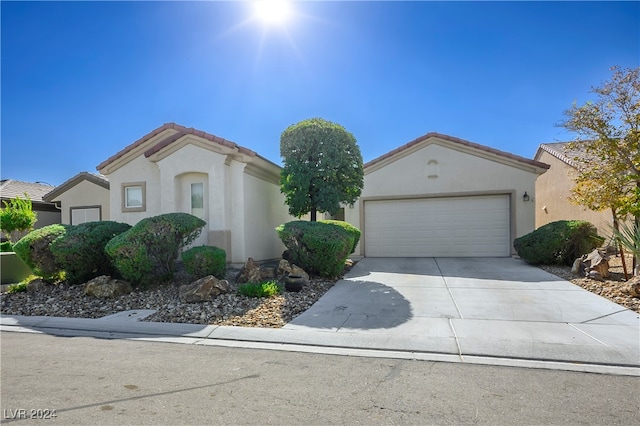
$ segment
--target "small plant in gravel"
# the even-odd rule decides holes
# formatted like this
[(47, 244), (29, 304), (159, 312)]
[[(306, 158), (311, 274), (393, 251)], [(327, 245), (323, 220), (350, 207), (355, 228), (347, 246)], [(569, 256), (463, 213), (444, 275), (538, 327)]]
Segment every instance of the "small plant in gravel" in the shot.
[(34, 275), (29, 276), (18, 283), (9, 285), (7, 288), (7, 293), (14, 294), (12, 293), (17, 293), (26, 292), (27, 290), (27, 285), (32, 281), (38, 279), (38, 277)]
[(260, 283), (248, 283), (240, 285), (238, 289), (238, 292), (243, 295), (249, 297), (269, 297), (277, 295), (281, 293), (282, 289), (280, 285), (275, 281), (267, 281)]

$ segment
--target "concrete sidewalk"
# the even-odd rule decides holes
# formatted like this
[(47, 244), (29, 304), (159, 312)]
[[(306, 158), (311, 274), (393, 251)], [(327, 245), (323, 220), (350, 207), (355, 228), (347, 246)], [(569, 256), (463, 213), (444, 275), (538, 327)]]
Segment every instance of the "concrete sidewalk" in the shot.
[(143, 310), (120, 313), (100, 319), (1, 316), (0, 331), (42, 332), (56, 335), (135, 339), (324, 353), (530, 367), (640, 376), (640, 318), (638, 314), (516, 259), (373, 259), (365, 258), (315, 304), (308, 310), (281, 329), (271, 329), (142, 322), (137, 320), (151, 313)]

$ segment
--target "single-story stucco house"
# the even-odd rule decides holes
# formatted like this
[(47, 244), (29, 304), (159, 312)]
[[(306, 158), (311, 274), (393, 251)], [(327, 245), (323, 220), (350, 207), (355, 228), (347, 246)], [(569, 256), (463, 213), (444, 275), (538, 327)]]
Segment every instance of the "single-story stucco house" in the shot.
[(77, 225), (82, 223), (95, 221), (110, 220), (109, 201), (109, 181), (103, 176), (87, 172), (81, 172), (49, 192), (43, 196), (44, 200), (56, 204), (61, 210), (63, 224)]
[(51, 224), (61, 223), (61, 212), (55, 204), (44, 199), (44, 196), (54, 188), (51, 185), (39, 182), (27, 182), (11, 179), (5, 179), (0, 182), (0, 202), (3, 208), (5, 202), (18, 197), (25, 198), (25, 194), (31, 200), (32, 206), (32, 210), (37, 214), (37, 220), (33, 228), (38, 229)]
[(284, 195), (279, 192), (280, 167), (249, 149), (217, 136), (173, 123), (167, 123), (137, 140), (97, 166), (98, 171), (110, 181), (110, 220), (134, 224), (143, 218), (171, 212), (187, 212), (205, 220), (207, 223), (195, 245), (213, 245), (224, 249), (230, 263), (243, 263), (251, 256), (256, 260), (274, 259), (280, 257), (285, 248), (275, 232), (275, 227), (293, 219), (288, 213)]
[[(362, 236), (354, 255), (371, 257), (508, 256), (513, 254), (513, 240), (534, 230), (536, 179), (549, 165), (443, 134), (429, 133), (365, 164), (364, 191), (354, 206), (345, 206), (334, 218), (345, 220), (362, 230)], [(98, 171), (109, 181), (108, 217), (112, 220), (134, 224), (143, 218), (169, 212), (188, 212), (202, 218), (208, 223), (196, 244), (214, 245), (225, 249), (230, 263), (244, 263), (249, 256), (257, 260), (279, 259), (284, 248), (273, 228), (294, 218), (289, 213), (279, 186), (280, 167), (249, 149), (217, 136), (173, 123), (167, 123), (137, 140), (97, 166)], [(75, 205), (91, 205), (81, 202), (76, 200)]]
[(568, 150), (568, 142), (541, 144), (536, 153), (534, 159), (551, 165), (547, 173), (540, 175), (536, 181), (536, 204), (535, 224), (536, 228), (557, 220), (585, 220), (597, 227), (600, 235), (607, 235), (610, 231), (612, 224), (612, 214), (610, 210), (606, 210), (597, 212), (569, 201), (574, 183), (572, 176), (577, 172), (577, 165), (573, 159), (585, 154), (578, 149)]
[(353, 208), (345, 208), (345, 220), (362, 230), (362, 235), (357, 254), (369, 257), (442, 257), (509, 256), (514, 254), (513, 240), (534, 230), (536, 178), (549, 168), (546, 164), (457, 138), (437, 133), (429, 133), (365, 164), (364, 188), (360, 198)]

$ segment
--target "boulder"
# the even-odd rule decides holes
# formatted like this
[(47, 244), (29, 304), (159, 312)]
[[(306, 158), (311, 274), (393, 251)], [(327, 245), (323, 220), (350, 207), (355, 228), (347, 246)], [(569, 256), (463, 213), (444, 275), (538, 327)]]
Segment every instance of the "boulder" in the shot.
[(572, 267), (571, 272), (578, 275), (602, 281), (609, 276), (609, 265), (608, 261), (609, 257), (605, 251), (594, 249), (591, 253), (583, 255), (582, 257), (575, 260)]
[(126, 281), (118, 279), (112, 279), (110, 276), (104, 275), (95, 278), (86, 283), (84, 289), (84, 293), (88, 296), (100, 298), (114, 298), (131, 293), (132, 289), (131, 285)]
[(624, 288), (624, 291), (633, 297), (640, 298), (640, 276), (636, 275), (628, 281)]
[(298, 266), (294, 264), (290, 264), (287, 260), (283, 259), (279, 263), (276, 274), (277, 281), (283, 281), (286, 277), (290, 275), (299, 276), (303, 277), (305, 283), (309, 283), (309, 277), (308, 273)]
[(236, 278), (236, 283), (258, 283), (262, 281), (262, 275), (261, 271), (260, 266), (253, 258), (249, 258), (245, 265)]
[(584, 269), (585, 267), (583, 263), (582, 258), (577, 258), (574, 262), (572, 267), (571, 269), (571, 273), (577, 275), (582, 276), (586, 275)]
[(189, 303), (211, 301), (221, 294), (229, 292), (230, 287), (228, 281), (218, 279), (212, 275), (208, 275), (189, 284), (183, 285), (179, 288), (179, 296), (182, 301)]
[(47, 284), (43, 279), (38, 278), (31, 281), (27, 284), (26, 289), (27, 293), (32, 294), (37, 293), (42, 291), (46, 288)]

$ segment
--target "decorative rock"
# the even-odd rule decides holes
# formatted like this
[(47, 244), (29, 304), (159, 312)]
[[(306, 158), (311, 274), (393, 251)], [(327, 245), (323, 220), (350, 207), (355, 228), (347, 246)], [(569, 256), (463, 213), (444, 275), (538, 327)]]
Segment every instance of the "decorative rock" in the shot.
[(598, 281), (604, 281), (604, 279), (600, 272), (596, 270), (590, 270), (587, 277)]
[(582, 259), (583, 258), (577, 258), (574, 262), (570, 272), (573, 274), (583, 276), (585, 275), (584, 266)]
[(303, 269), (298, 266), (294, 264), (290, 264), (289, 261), (283, 259), (279, 263), (277, 270), (276, 277), (279, 281), (283, 281), (287, 276), (294, 275), (303, 277), (305, 284), (309, 282), (310, 278), (308, 274)]
[(601, 277), (606, 278), (609, 276), (609, 269), (608, 258), (605, 253), (595, 249), (584, 258), (584, 263), (590, 271), (596, 270), (600, 273)]
[(245, 265), (236, 278), (236, 283), (258, 283), (262, 281), (262, 272), (261, 274), (260, 266), (253, 258), (249, 258)]
[(294, 264), (295, 265), (291, 265), (291, 271), (289, 275), (301, 276), (303, 279), (306, 285), (309, 281), (309, 275), (301, 268)]
[(624, 291), (633, 297), (637, 297), (640, 298), (640, 276), (636, 275), (628, 281), (624, 289)]
[(225, 280), (218, 280), (214, 275), (210, 275), (186, 285), (182, 285), (179, 290), (179, 296), (182, 301), (187, 303), (211, 301), (220, 295), (229, 292), (229, 282)]
[(114, 298), (131, 293), (132, 289), (130, 284), (126, 281), (117, 279), (111, 279), (111, 277), (105, 275), (97, 277), (87, 282), (84, 288), (84, 292), (87, 296), (91, 296), (99, 298)]
[(32, 294), (40, 292), (44, 290), (47, 284), (44, 280), (38, 278), (33, 280), (28, 283), (26, 287), (27, 293)]

